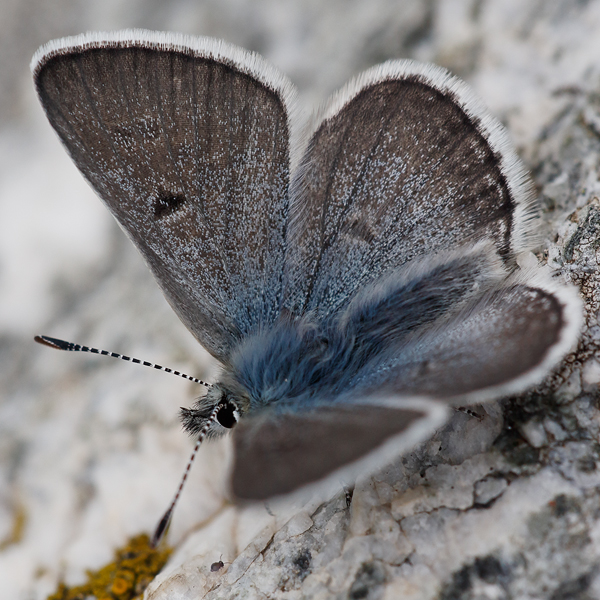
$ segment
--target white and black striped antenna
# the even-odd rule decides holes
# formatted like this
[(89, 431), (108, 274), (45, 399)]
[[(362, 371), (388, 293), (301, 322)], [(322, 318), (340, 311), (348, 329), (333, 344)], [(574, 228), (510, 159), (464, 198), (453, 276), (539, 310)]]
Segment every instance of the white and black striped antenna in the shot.
[(37, 343), (59, 350), (75, 352), (83, 352), (101, 355), (123, 360), (138, 364), (181, 377), (185, 379), (204, 386), (208, 388), (212, 387), (210, 384), (199, 379), (176, 370), (146, 361), (112, 352), (69, 342), (48, 336), (43, 335), (41, 336), (35, 336), (34, 339)]
[(151, 541), (151, 547), (156, 548), (162, 539), (171, 519), (175, 507), (179, 499), (194, 460), (199, 449), (210, 427), (216, 422), (219, 411), (224, 408), (224, 404), (219, 403), (213, 410), (200, 431), (195, 445), (177, 490), (169, 507), (159, 522), (156, 528)]

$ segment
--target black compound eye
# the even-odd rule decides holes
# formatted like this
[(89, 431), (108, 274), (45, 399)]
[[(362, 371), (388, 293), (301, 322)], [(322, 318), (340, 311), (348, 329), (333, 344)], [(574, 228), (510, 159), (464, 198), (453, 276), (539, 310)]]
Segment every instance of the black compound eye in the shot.
[(216, 418), (219, 424), (225, 428), (229, 429), (234, 427), (237, 422), (237, 419), (235, 415), (236, 407), (230, 402), (226, 402), (222, 407), (217, 414)]

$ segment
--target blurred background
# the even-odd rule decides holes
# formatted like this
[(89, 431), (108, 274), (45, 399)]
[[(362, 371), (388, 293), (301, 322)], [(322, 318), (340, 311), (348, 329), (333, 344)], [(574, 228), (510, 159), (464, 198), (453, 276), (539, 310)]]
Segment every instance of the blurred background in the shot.
[[(0, 598), (42, 598), (53, 590), (60, 577), (77, 583), (86, 569), (104, 564), (128, 535), (151, 529), (172, 495), (192, 445), (178, 427), (177, 408), (191, 404), (200, 390), (186, 382), (108, 359), (60, 353), (33, 344), (33, 336), (42, 333), (135, 356), (210, 379), (216, 367), (170, 311), (140, 259), (60, 147), (35, 98), (28, 63), (38, 46), (52, 39), (93, 30), (143, 28), (212, 36), (260, 53), (289, 76), (299, 89), (301, 103), (309, 109), (361, 71), (386, 59), (408, 57), (439, 63), (468, 81), (509, 130), (519, 152), (536, 175), (544, 171), (545, 183), (553, 177), (536, 153), (536, 143), (582, 91), (598, 89), (600, 59), (600, 0), (155, 0), (0, 0)], [(221, 481), (227, 452), (226, 443), (204, 448), (172, 527), (171, 540), (177, 543), (192, 524), (214, 516), (222, 507)], [(586, 196), (598, 191), (598, 180), (587, 181)]]

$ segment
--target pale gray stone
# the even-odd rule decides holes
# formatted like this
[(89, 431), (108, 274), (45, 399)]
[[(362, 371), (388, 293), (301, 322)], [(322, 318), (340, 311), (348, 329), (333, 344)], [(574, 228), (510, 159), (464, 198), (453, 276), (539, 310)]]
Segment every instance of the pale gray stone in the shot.
[(535, 448), (540, 448), (547, 444), (548, 438), (542, 422), (532, 419), (521, 425), (519, 430), (529, 444)]
[(499, 477), (487, 477), (476, 482), (474, 490), (474, 500), (475, 504), (486, 505), (497, 498), (505, 491), (508, 486), (508, 482), (505, 478)]

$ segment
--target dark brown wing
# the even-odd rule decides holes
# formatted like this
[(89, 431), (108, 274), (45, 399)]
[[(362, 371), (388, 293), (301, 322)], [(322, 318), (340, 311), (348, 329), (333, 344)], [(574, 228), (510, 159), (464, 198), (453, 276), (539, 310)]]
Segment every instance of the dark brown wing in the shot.
[(539, 273), (527, 281), (522, 277), (507, 281), (500, 287), (484, 294), (469, 306), (455, 315), (424, 331), (417, 332), (412, 339), (405, 340), (395, 349), (391, 344), (387, 350), (387, 358), (382, 355), (368, 369), (369, 386), (404, 395), (424, 395), (435, 398), (463, 402), (475, 402), (519, 392), (540, 381), (574, 345), (581, 327), (581, 303), (574, 290), (554, 284)]
[(141, 252), (175, 312), (198, 340), (216, 357), (224, 361), (233, 342), (252, 331), (272, 323), (279, 312), (288, 205), (289, 157), (288, 113), (292, 89), (286, 79), (256, 56), (214, 40), (127, 30), (113, 34), (92, 34), (54, 42), (38, 51), (33, 66), (36, 87), (47, 116), (80, 170)]
[(233, 495), (239, 500), (261, 500), (288, 493), (332, 476), (340, 481), (378, 470), (395, 457), (429, 436), (445, 419), (445, 410), (429, 401), (403, 401), (398, 398), (386, 404), (344, 405), (294, 413), (278, 413), (269, 411), (242, 419), (233, 431), (234, 449), (234, 462), (231, 484)]
[(533, 209), (528, 178), (501, 125), (480, 105), (466, 85), (439, 67), (406, 61), (392, 61), (365, 73), (330, 102), (309, 141), (303, 163), (293, 184), (293, 206), (290, 233), (291, 242), (286, 288), (286, 304), (292, 311), (314, 310), (324, 315), (335, 312), (356, 290), (388, 271), (424, 254), (432, 254), (489, 238), (503, 259), (512, 264), (515, 253), (528, 243)]

